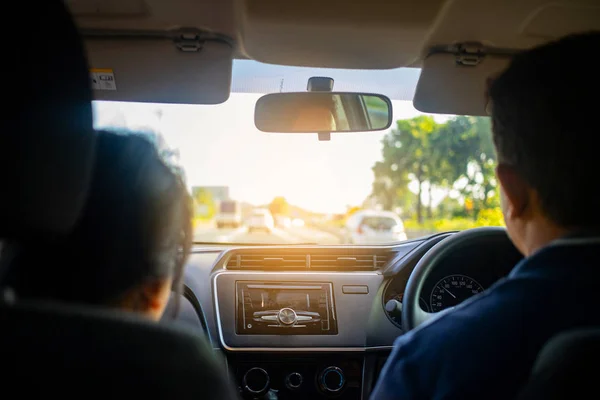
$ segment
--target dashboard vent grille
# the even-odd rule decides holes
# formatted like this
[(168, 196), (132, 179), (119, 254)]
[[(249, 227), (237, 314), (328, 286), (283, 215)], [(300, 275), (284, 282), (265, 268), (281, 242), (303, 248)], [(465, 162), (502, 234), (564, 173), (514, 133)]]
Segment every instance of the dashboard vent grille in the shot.
[(303, 270), (307, 269), (307, 256), (304, 254), (272, 254), (250, 253), (239, 253), (233, 255), (228, 261), (226, 265), (227, 269), (252, 270)]
[(304, 252), (275, 251), (271, 252), (241, 251), (232, 253), (226, 262), (225, 267), (230, 270), (250, 270), (263, 271), (267, 270), (292, 271), (374, 271), (383, 268), (392, 257), (389, 251), (382, 250), (377, 252), (371, 251), (345, 251), (335, 250), (326, 252), (309, 250)]
[(375, 270), (379, 269), (385, 265), (387, 261), (387, 256), (375, 254), (317, 254), (310, 257), (311, 259), (310, 270)]

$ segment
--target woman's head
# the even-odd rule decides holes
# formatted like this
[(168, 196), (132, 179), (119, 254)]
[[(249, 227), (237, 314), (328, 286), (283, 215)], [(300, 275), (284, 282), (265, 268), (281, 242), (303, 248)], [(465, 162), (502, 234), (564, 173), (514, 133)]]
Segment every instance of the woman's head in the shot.
[(161, 316), (173, 286), (178, 292), (182, 284), (182, 271), (191, 243), (191, 201), (182, 178), (163, 162), (153, 144), (140, 135), (103, 132), (98, 135), (95, 165), (92, 184), (83, 214), (71, 235), (48, 245), (41, 252), (38, 247), (29, 246), (23, 250), (15, 270), (20, 276), (15, 285), (17, 296), (53, 299), (68, 302), (113, 306), (144, 313), (156, 319)]

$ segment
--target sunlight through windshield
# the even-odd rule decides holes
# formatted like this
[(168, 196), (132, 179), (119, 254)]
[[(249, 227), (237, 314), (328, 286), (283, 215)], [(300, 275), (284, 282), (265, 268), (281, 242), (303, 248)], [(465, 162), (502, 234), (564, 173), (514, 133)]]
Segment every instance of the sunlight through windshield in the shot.
[[(228, 101), (218, 105), (183, 105), (94, 101), (95, 127), (100, 128), (122, 128), (145, 133), (153, 140), (168, 161), (181, 167), (195, 202), (195, 238), (196, 242), (287, 244), (292, 243), (341, 244), (374, 244), (395, 242), (440, 231), (502, 224), (493, 170), (495, 161), (491, 140), (489, 120), (466, 117), (424, 115), (413, 108), (411, 101), (392, 99), (394, 122), (389, 130), (380, 132), (333, 134), (330, 142), (319, 142), (316, 134), (268, 134), (258, 131), (254, 125), (254, 106), (261, 93), (259, 89), (267, 80), (256, 79), (237, 84), (234, 76), (233, 88), (247, 93), (233, 92)], [(371, 92), (376, 92), (382, 80), (373, 79)], [(356, 77), (344, 75), (347, 87)], [(413, 73), (411, 86), (413, 91), (418, 76)], [(376, 78), (383, 71), (367, 71)], [(367, 91), (364, 82), (358, 90)], [(395, 96), (411, 96), (412, 92)]]

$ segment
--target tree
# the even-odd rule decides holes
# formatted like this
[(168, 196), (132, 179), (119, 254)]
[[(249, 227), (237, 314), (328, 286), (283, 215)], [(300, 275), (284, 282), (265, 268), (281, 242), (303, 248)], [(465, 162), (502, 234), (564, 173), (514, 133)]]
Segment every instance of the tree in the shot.
[(383, 141), (383, 161), (377, 163), (373, 168), (375, 176), (375, 182), (373, 188), (373, 194), (385, 200), (384, 208), (389, 209), (395, 205), (393, 199), (402, 198), (408, 189), (408, 184), (413, 180), (417, 182), (418, 186), (416, 197), (416, 215), (419, 222), (423, 220), (422, 204), (423, 184), (431, 180), (434, 170), (434, 163), (435, 155), (432, 149), (432, 136), (438, 129), (438, 125), (432, 117), (422, 116), (411, 119), (397, 121), (396, 128), (386, 135)]
[(283, 197), (275, 197), (268, 207), (272, 215), (282, 215), (286, 216), (289, 215), (290, 210), (290, 206), (286, 199)]
[(443, 219), (451, 219), (457, 217), (465, 217), (465, 209), (464, 205), (461, 205), (458, 199), (447, 196), (442, 200), (440, 202), (437, 207), (437, 213), (436, 218)]
[[(438, 124), (430, 117), (421, 116), (416, 118), (397, 121), (396, 128), (383, 138), (382, 159), (374, 165), (373, 170), (375, 177), (371, 194), (386, 210), (399, 206), (406, 210), (408, 205), (414, 204), (417, 218), (420, 224), (423, 220), (423, 192), (426, 188), (429, 192), (427, 210), (428, 217), (432, 218), (434, 214), (432, 193), (435, 188), (445, 190), (448, 196), (451, 192), (460, 194), (459, 198), (463, 205), (470, 205), (463, 210), (476, 220), (482, 210), (498, 207), (498, 197), (497, 184), (494, 173), (496, 158), (491, 135), (490, 122), (488, 118), (456, 117), (443, 124)], [(416, 200), (407, 188), (412, 181), (417, 188)], [(446, 203), (439, 211), (444, 214), (449, 211)]]
[(372, 195), (382, 207), (385, 210), (392, 210), (397, 201), (396, 190), (397, 183), (393, 182), (391, 178), (385, 174), (388, 172), (382, 172), (386, 168), (384, 163), (377, 162), (373, 169), (376, 178), (372, 186)]
[(492, 140), (490, 123), (489, 119), (460, 116), (447, 122), (440, 130), (440, 135), (446, 137), (447, 164), (450, 168), (448, 175), (454, 183), (454, 188), (460, 191), (463, 197), (472, 203), (472, 217), (477, 220), (480, 210), (497, 206), (497, 184), (494, 171), (496, 163), (496, 156)]

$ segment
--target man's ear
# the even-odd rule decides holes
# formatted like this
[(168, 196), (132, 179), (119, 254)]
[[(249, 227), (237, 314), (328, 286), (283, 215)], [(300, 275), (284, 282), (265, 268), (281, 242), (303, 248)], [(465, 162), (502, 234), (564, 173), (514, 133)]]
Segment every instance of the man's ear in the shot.
[(506, 218), (513, 219), (520, 219), (526, 212), (530, 204), (530, 193), (529, 186), (525, 180), (516, 171), (513, 167), (503, 164), (499, 164), (496, 170), (496, 173), (504, 194), (506, 203), (505, 208)]

